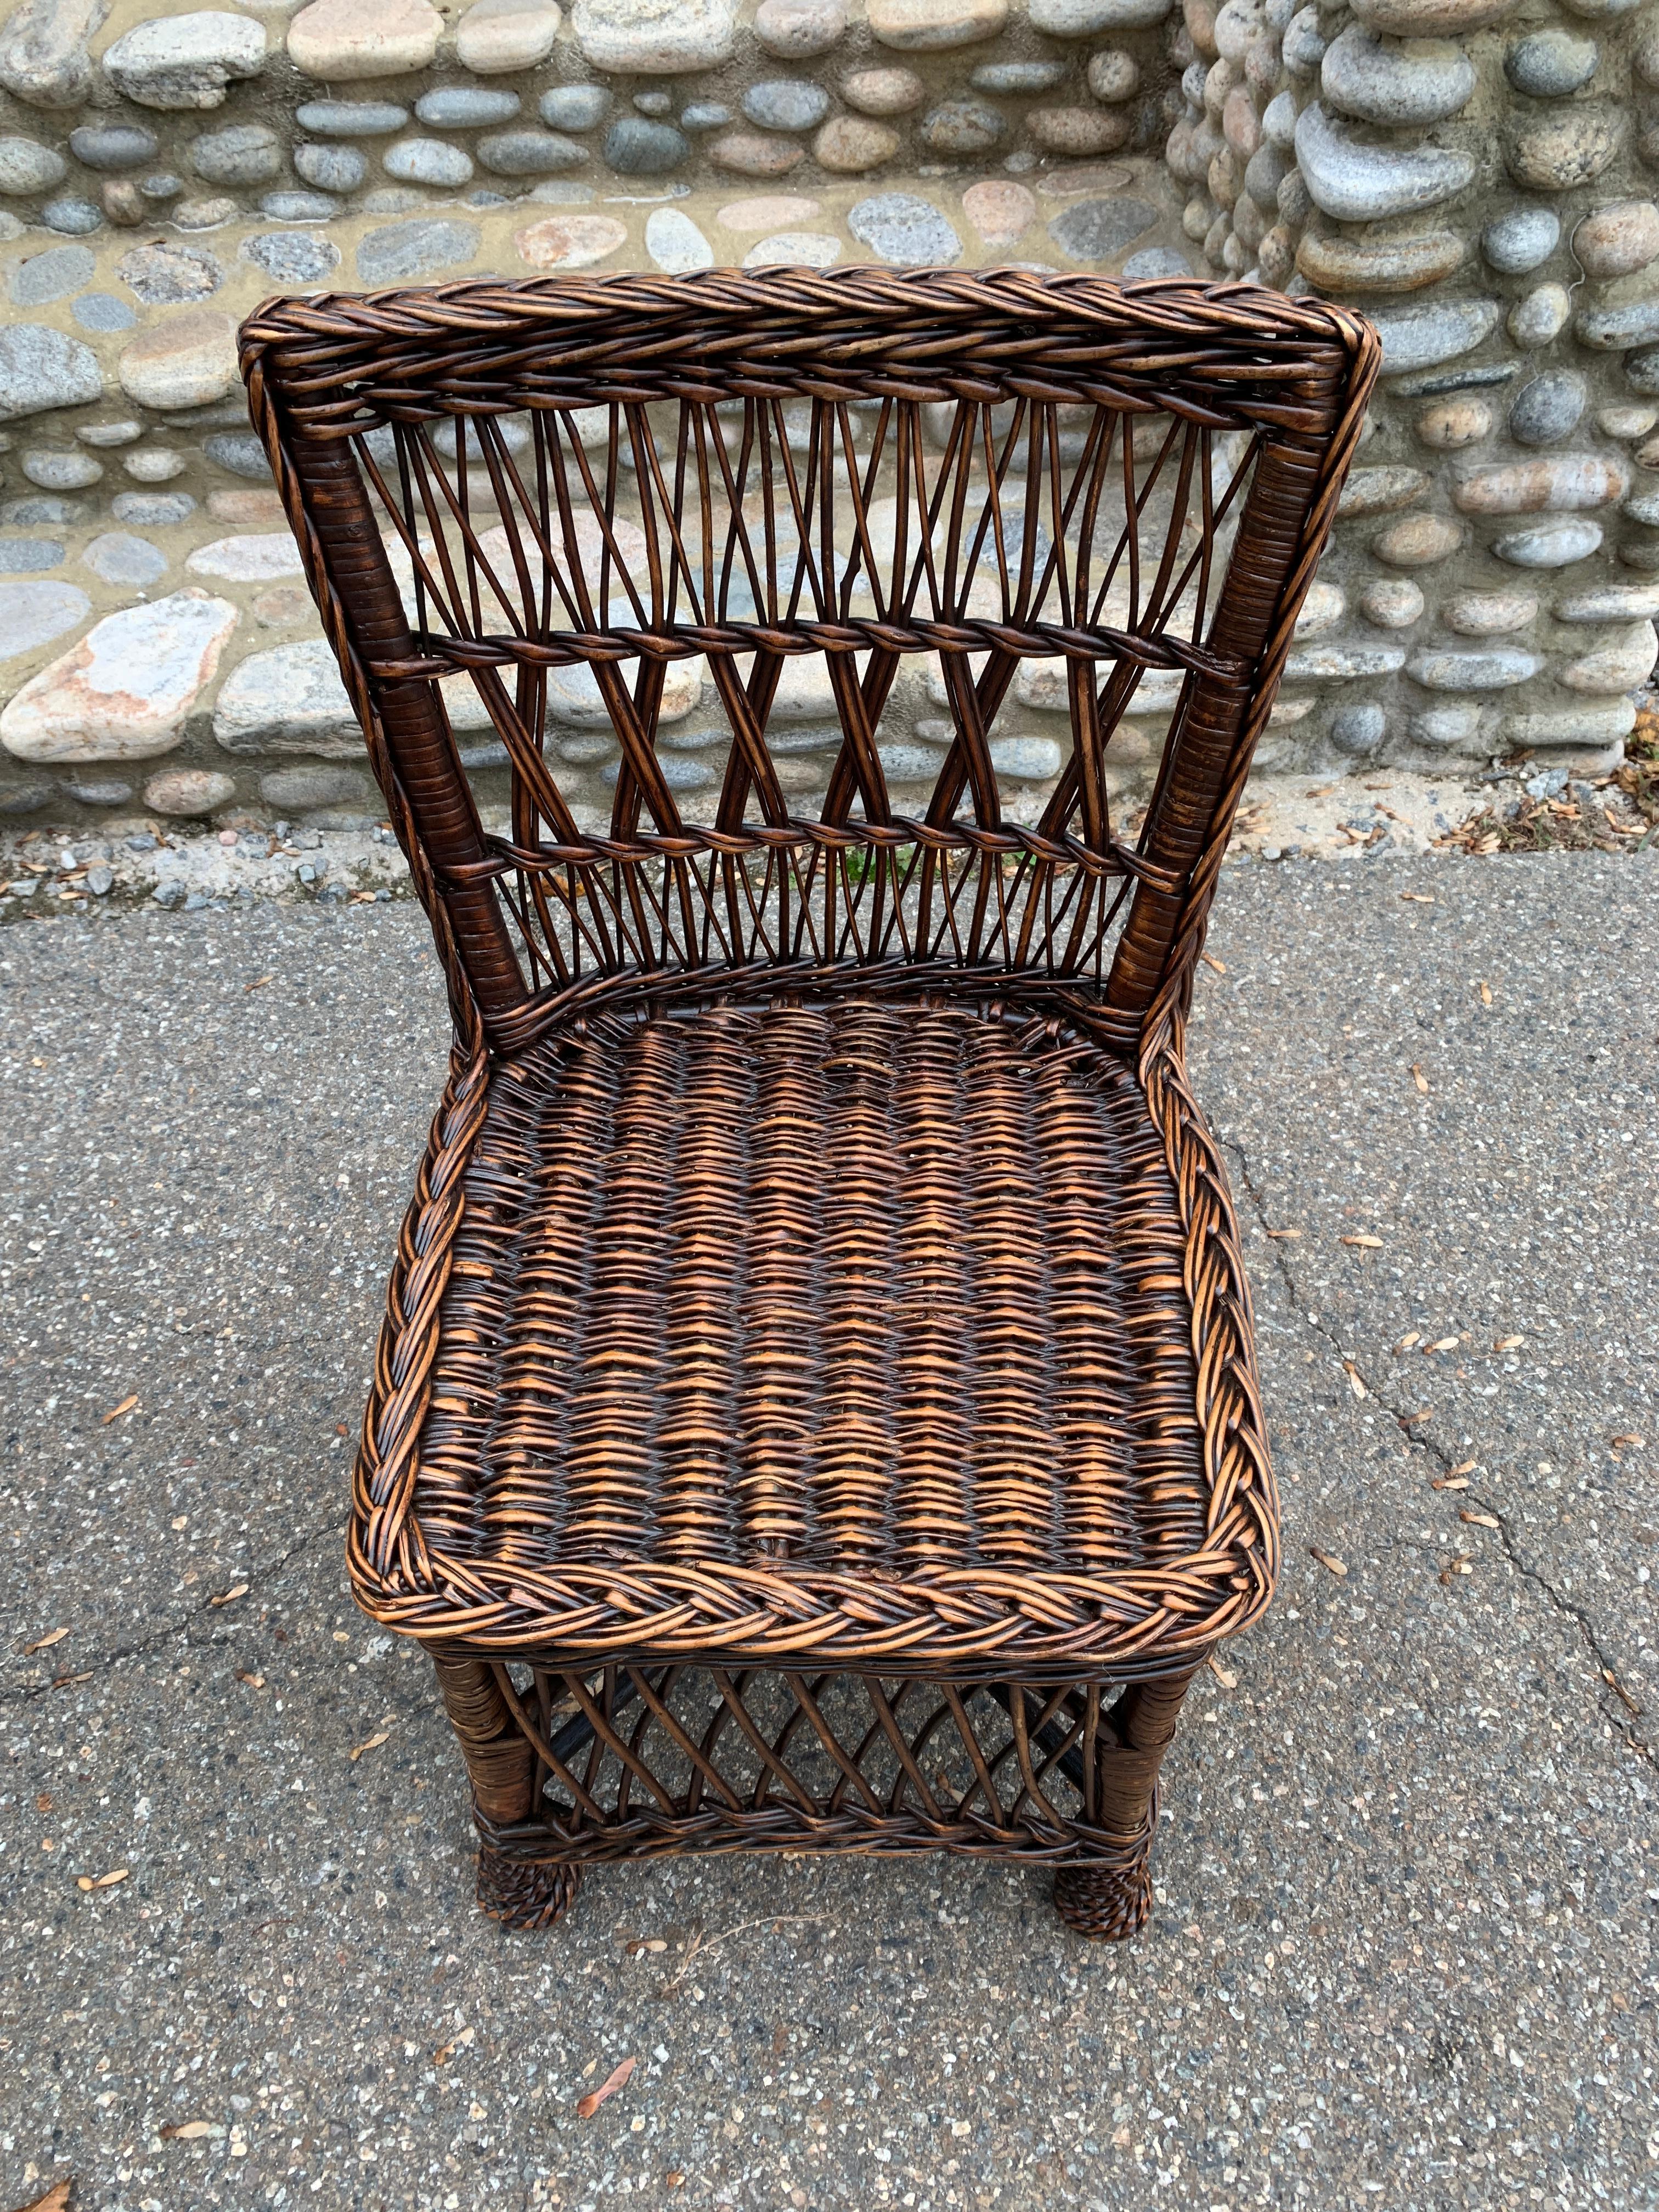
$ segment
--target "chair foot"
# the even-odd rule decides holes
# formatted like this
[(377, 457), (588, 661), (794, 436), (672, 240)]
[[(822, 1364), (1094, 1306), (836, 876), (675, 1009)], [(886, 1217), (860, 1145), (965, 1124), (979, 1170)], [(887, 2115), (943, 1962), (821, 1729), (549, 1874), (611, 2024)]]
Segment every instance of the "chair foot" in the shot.
[(1054, 1878), (1054, 1904), (1060, 1917), (1071, 1929), (1091, 1941), (1122, 1942), (1137, 1935), (1149, 1920), (1153, 1902), (1148, 1853), (1143, 1852), (1136, 1862), (1127, 1867), (1098, 1867), (1085, 1863), (1060, 1867)]
[(574, 1900), (580, 1878), (580, 1867), (567, 1863), (544, 1863), (510, 1859), (485, 1844), (479, 1849), (476, 1899), (481, 1910), (508, 1929), (534, 1933), (551, 1926), (561, 1918)]

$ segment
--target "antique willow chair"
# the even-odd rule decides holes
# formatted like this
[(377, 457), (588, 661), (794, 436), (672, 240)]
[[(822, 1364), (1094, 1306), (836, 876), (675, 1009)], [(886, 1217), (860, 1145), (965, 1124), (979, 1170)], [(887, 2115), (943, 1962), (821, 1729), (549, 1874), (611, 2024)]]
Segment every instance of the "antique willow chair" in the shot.
[[(1241, 287), (858, 268), (539, 281), (270, 302), (242, 331), (250, 402), (446, 971), (456, 1033), (452, 1071), (399, 1244), (357, 1468), (349, 1562), (362, 1606), (428, 1646), (472, 1782), (483, 1905), (516, 1928), (550, 1922), (590, 1861), (691, 1850), (944, 1850), (1051, 1865), (1060, 1913), (1085, 1935), (1125, 1936), (1147, 1916), (1158, 1772), (1194, 1668), (1266, 1607), (1276, 1573), (1276, 1511), (1240, 1247), (1221, 1161), (1183, 1073), (1183, 1017), (1231, 822), (1356, 441), (1378, 354), (1364, 325), (1331, 307)], [(1009, 818), (993, 728), (1024, 662), (1037, 659), (1070, 703), (1071, 754), (1034, 824)], [(726, 763), (713, 808), (688, 820), (658, 746), (665, 677), (697, 656)], [(618, 748), (610, 817), (562, 793), (549, 700), (580, 663)], [(931, 672), (951, 730), (923, 814), (896, 811), (884, 772), (900, 691)], [(1114, 831), (1109, 744), (1143, 685), (1176, 703), (1138, 841)], [(777, 690), (795, 655), (820, 657), (834, 762), (799, 812), (799, 748), (778, 749)], [(471, 680), (510, 764), (510, 817), (486, 829), (452, 730), (443, 679)]]

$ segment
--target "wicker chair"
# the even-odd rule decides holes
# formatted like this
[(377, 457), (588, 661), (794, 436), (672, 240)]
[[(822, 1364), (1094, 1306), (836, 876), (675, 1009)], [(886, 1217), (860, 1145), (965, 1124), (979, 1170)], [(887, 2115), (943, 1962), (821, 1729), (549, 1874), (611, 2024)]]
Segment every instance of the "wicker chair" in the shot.
[[(1183, 1073), (1183, 1016), (1230, 825), (1358, 436), (1378, 350), (1364, 324), (1332, 307), (1241, 287), (861, 268), (497, 283), (268, 303), (241, 333), (250, 403), (447, 975), (456, 1034), (452, 1068), (398, 1247), (356, 1472), (349, 1562), (358, 1600), (380, 1623), (426, 1642), (468, 1766), (479, 1834), (478, 1901), (514, 1928), (556, 1918), (586, 1862), (690, 1850), (944, 1850), (1051, 1865), (1060, 1915), (1086, 1936), (1123, 1937), (1146, 1918), (1158, 1771), (1193, 1670), (1269, 1602), (1278, 1528), (1244, 1272), (1222, 1163)], [(1071, 754), (1031, 822), (1008, 803), (994, 726), (1017, 683), (1070, 705)], [(717, 799), (693, 823), (663, 738), (665, 688), (699, 662), (726, 762)], [(610, 820), (559, 788), (573, 713), (615, 733)], [(1112, 744), (1145, 752), (1147, 704), (1169, 727), (1134, 842), (1114, 830)], [(510, 777), (510, 813), (487, 830), (451, 720), (460, 703)], [(947, 720), (924, 812), (896, 811), (888, 783), (915, 774), (921, 680)], [(821, 727), (799, 733), (805, 655), (818, 677)]]

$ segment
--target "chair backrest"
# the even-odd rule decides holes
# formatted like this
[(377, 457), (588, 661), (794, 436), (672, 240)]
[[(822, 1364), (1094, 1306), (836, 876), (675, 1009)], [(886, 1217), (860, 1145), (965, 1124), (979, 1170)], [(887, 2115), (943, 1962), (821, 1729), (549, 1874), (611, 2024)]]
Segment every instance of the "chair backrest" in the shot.
[[(1183, 1005), (1230, 823), (1358, 438), (1379, 349), (1357, 316), (1256, 289), (1041, 274), (854, 269), (471, 283), (419, 291), (271, 301), (243, 325), (241, 356), (252, 406), (380, 779), (448, 964), (458, 1022), (502, 1048), (517, 1048), (582, 1005), (626, 989), (694, 993), (715, 976), (789, 988), (927, 976), (1060, 989), (1110, 1042), (1133, 1051), (1153, 1015)], [(996, 722), (1015, 689), (1067, 710), (1071, 749), (1033, 821), (1004, 796), (1034, 749), (1000, 747)], [(690, 821), (665, 708), (702, 688), (726, 754), (717, 796)], [(1114, 824), (1112, 744), (1147, 706), (1168, 734), (1133, 842)], [(572, 799), (562, 759), (593, 751), (592, 726), (615, 733), (609, 818)], [(481, 757), (509, 769), (510, 808), (491, 819), (470, 781)], [(917, 678), (932, 686), (933, 756), (915, 742)], [(932, 796), (903, 812), (891, 793), (920, 764)], [(777, 710), (817, 698), (823, 728), (804, 733)]]

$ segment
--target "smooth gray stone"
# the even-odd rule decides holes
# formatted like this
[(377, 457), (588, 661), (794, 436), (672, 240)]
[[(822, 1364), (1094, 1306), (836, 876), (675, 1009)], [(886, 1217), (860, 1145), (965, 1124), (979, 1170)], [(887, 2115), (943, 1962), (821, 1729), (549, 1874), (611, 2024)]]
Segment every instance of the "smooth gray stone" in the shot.
[(56, 149), (24, 137), (0, 136), (0, 195), (31, 196), (59, 185), (67, 175), (67, 163)]
[(1659, 347), (1626, 356), (1624, 363), (1625, 377), (1633, 391), (1647, 396), (1659, 395)]
[(1386, 713), (1382, 705), (1373, 701), (1341, 705), (1332, 715), (1328, 727), (1330, 739), (1339, 750), (1352, 757), (1365, 757), (1376, 751), (1386, 732)]
[(1439, 396), (1462, 391), (1484, 389), (1510, 382), (1521, 371), (1521, 363), (1511, 361), (1482, 364), (1457, 369), (1422, 372), (1413, 375), (1400, 377), (1389, 388), (1398, 397)]
[(0, 815), (8, 817), (22, 817), (39, 811), (52, 803), (56, 794), (52, 786), (42, 781), (0, 788)]
[(111, 512), (116, 520), (145, 527), (167, 526), (184, 521), (195, 509), (197, 503), (192, 496), (185, 493), (133, 492), (118, 493), (111, 502)]
[(1158, 222), (1158, 210), (1145, 201), (1126, 197), (1084, 199), (1067, 208), (1048, 224), (1048, 235), (1070, 259), (1085, 263), (1110, 260)]
[(1588, 398), (1584, 378), (1568, 369), (1547, 369), (1538, 374), (1515, 395), (1507, 416), (1510, 434), (1521, 444), (1535, 447), (1551, 444), (1569, 435), (1580, 422)]
[(698, 101), (689, 105), (678, 117), (680, 127), (689, 132), (700, 133), (723, 127), (732, 120), (731, 109), (717, 102)]
[(1515, 566), (1530, 568), (1559, 568), (1589, 557), (1601, 545), (1603, 532), (1600, 524), (1585, 519), (1577, 517), (1542, 521), (1532, 526), (1506, 533), (1494, 541), (1492, 550), (1498, 557)]
[(528, 127), (492, 134), (478, 141), (475, 149), (479, 163), (492, 174), (510, 177), (546, 175), (578, 167), (590, 158), (590, 149), (576, 141), (555, 132)]
[(1408, 726), (1410, 735), (1416, 744), (1432, 750), (1471, 749), (1479, 735), (1485, 715), (1480, 705), (1466, 704), (1438, 706), (1412, 716)]
[(258, 438), (251, 432), (238, 433), (230, 432), (214, 434), (204, 441), (203, 451), (208, 460), (239, 477), (255, 481), (268, 481), (270, 474), (268, 457)]
[(1406, 672), (1416, 683), (1430, 690), (1458, 692), (1506, 689), (1528, 681), (1546, 665), (1542, 656), (1517, 648), (1492, 648), (1480, 652), (1423, 649), (1412, 655)]
[(359, 244), (356, 258), (357, 274), (363, 282), (373, 284), (392, 283), (472, 259), (478, 251), (481, 234), (474, 224), (451, 219), (431, 219), (398, 223), (368, 233)]
[(0, 536), (0, 574), (19, 574), (55, 568), (62, 563), (65, 550), (61, 543), (36, 538), (13, 538)]
[(1615, 307), (1582, 309), (1575, 319), (1572, 331), (1581, 343), (1595, 351), (1624, 351), (1659, 341), (1659, 299), (1650, 299)]
[(157, 172), (139, 179), (138, 188), (142, 197), (152, 201), (165, 201), (178, 198), (185, 189), (184, 180), (172, 172)]
[(95, 70), (88, 48), (92, 38), (101, 27), (108, 11), (108, 0), (25, 0), (10, 10), (0, 30), (0, 86), (31, 106), (61, 112), (79, 106), (95, 92)]
[(410, 120), (409, 109), (388, 101), (320, 100), (303, 103), (295, 112), (295, 122), (302, 131), (322, 137), (347, 138), (391, 135), (403, 129)]
[(367, 776), (356, 769), (334, 766), (300, 766), (276, 770), (262, 776), (260, 782), (261, 795), (271, 806), (299, 812), (322, 806), (338, 805), (367, 799), (370, 790)]
[(1374, 312), (1371, 319), (1382, 342), (1382, 372), (1386, 376), (1431, 368), (1479, 346), (1498, 325), (1500, 303), (1487, 299), (1442, 301), (1389, 313)]
[(1276, 206), (1279, 190), (1287, 176), (1296, 173), (1293, 159), (1273, 145), (1263, 143), (1251, 157), (1246, 166), (1244, 179), (1245, 190), (1260, 208), (1269, 210)]
[(338, 143), (301, 143), (293, 150), (294, 168), (304, 184), (330, 193), (348, 193), (361, 187), (368, 173), (368, 158), (357, 148)]
[(82, 448), (64, 452), (46, 448), (35, 448), (25, 452), (22, 457), (23, 472), (30, 483), (52, 494), (82, 490), (102, 478), (103, 465)]
[(953, 155), (975, 155), (987, 152), (1004, 137), (1006, 126), (1002, 112), (981, 100), (958, 100), (942, 102), (925, 113), (919, 129), (923, 143), (932, 151)]
[(1448, 40), (1421, 40), (1405, 46), (1355, 24), (1346, 30), (1327, 48), (1321, 66), (1321, 88), (1326, 101), (1346, 115), (1389, 127), (1419, 126), (1442, 121), (1461, 112), (1474, 94), (1477, 80), (1474, 65), (1462, 49)]
[(1287, 659), (1284, 673), (1287, 681), (1341, 682), (1377, 678), (1396, 672), (1403, 666), (1407, 657), (1404, 646), (1362, 644), (1324, 640), (1291, 650)]
[(960, 258), (963, 241), (943, 214), (932, 204), (911, 193), (891, 192), (875, 195), (856, 203), (846, 218), (850, 234), (890, 266), (946, 265)]
[(263, 194), (258, 204), (259, 213), (272, 220), (306, 222), (325, 222), (332, 219), (337, 211), (333, 202), (316, 193), (290, 190), (280, 190)]
[(1627, 518), (1643, 526), (1651, 527), (1659, 526), (1659, 492), (1650, 491), (1633, 495), (1626, 500), (1622, 510)]
[(0, 502), (0, 521), (9, 525), (64, 526), (76, 522), (84, 511), (84, 502), (41, 493)]
[(659, 88), (635, 94), (632, 104), (637, 112), (650, 118), (659, 118), (667, 116), (672, 111), (673, 103), (671, 94)]
[(1322, 64), (1327, 43), (1320, 30), (1317, 8), (1307, 5), (1297, 11), (1286, 26), (1282, 36), (1281, 53), (1285, 67), (1298, 75), (1311, 75)]
[(1579, 89), (1595, 73), (1600, 52), (1594, 40), (1578, 36), (1564, 28), (1553, 27), (1524, 37), (1509, 48), (1504, 58), (1504, 73), (1516, 91), (1534, 98), (1564, 97)]
[(251, 186), (271, 182), (281, 174), (284, 164), (282, 143), (274, 129), (263, 124), (249, 123), (231, 125), (196, 138), (188, 149), (191, 166), (196, 174), (205, 180), (226, 186)]
[(667, 173), (679, 166), (690, 153), (690, 143), (682, 133), (672, 125), (631, 115), (618, 118), (610, 127), (604, 143), (605, 160), (613, 171), (622, 175), (655, 175)]
[(744, 117), (761, 129), (784, 132), (809, 131), (823, 121), (830, 110), (830, 96), (820, 85), (795, 78), (768, 79), (754, 85), (744, 94), (741, 105)]
[(1297, 108), (1294, 96), (1286, 90), (1277, 94), (1264, 110), (1261, 118), (1265, 142), (1286, 154), (1293, 149)]
[(93, 204), (72, 196), (66, 196), (43, 205), (40, 210), (40, 221), (47, 228), (64, 234), (77, 236), (91, 234), (103, 226), (102, 211)]
[(1659, 584), (1634, 586), (1607, 586), (1571, 595), (1555, 603), (1553, 611), (1556, 620), (1572, 624), (1622, 623), (1659, 617)]
[[(65, 781), (63, 787), (69, 795), (82, 805), (101, 808), (112, 808), (128, 805), (133, 795), (133, 786), (125, 781), (112, 779), (76, 779)], [(107, 876), (109, 872), (103, 870), (99, 872)]]
[(142, 167), (154, 160), (159, 149), (156, 136), (143, 127), (130, 124), (84, 125), (70, 132), (69, 143), (71, 153), (83, 166), (101, 173), (118, 173)]
[(55, 409), (88, 404), (102, 396), (103, 380), (96, 357), (85, 343), (46, 325), (25, 323), (0, 325), (0, 422)]
[(521, 112), (520, 95), (504, 88), (459, 85), (434, 88), (423, 94), (416, 102), (415, 116), (422, 125), (434, 129), (482, 128), (510, 121)]
[(413, 137), (397, 141), (382, 155), (382, 166), (387, 174), (400, 182), (453, 189), (470, 182), (475, 171), (471, 158), (463, 149), (444, 140)]
[(1122, 264), (1121, 276), (1127, 283), (1170, 277), (1180, 278), (1189, 277), (1193, 272), (1188, 258), (1174, 249), (1161, 246), (1145, 249), (1129, 257)]
[(86, 547), (81, 557), (84, 564), (106, 583), (140, 588), (149, 586), (164, 574), (168, 565), (167, 556), (149, 539), (125, 532), (110, 532), (95, 538)]
[(282, 284), (307, 285), (319, 283), (340, 261), (339, 249), (328, 240), (300, 230), (257, 234), (245, 240), (240, 249), (242, 258), (264, 270), (273, 281)]
[(12, 304), (24, 307), (46, 305), (76, 292), (90, 281), (96, 270), (96, 258), (90, 249), (79, 245), (64, 245), (46, 250), (14, 266), (7, 289)]
[(1322, 211), (1341, 222), (1370, 222), (1437, 204), (1466, 188), (1476, 173), (1474, 155), (1429, 148), (1409, 149), (1370, 146), (1350, 137), (1314, 101), (1297, 118), (1294, 143), (1298, 164), (1313, 200)]
[(1007, 61), (982, 64), (973, 70), (969, 81), (974, 89), (997, 94), (1039, 94), (1051, 90), (1065, 79), (1066, 64), (1056, 60), (1042, 61)]
[(994, 740), (990, 746), (991, 763), (998, 775), (1043, 781), (1058, 775), (1062, 764), (1061, 749), (1055, 739), (1041, 737), (1024, 737)]
[(592, 129), (602, 119), (611, 106), (611, 95), (605, 87), (594, 84), (573, 84), (553, 88), (542, 95), (538, 108), (543, 120), (555, 130), (579, 132)]
[(131, 328), (137, 321), (136, 313), (129, 305), (115, 295), (100, 291), (94, 291), (84, 295), (72, 302), (70, 312), (75, 320), (83, 327), (97, 333), (106, 334)]

